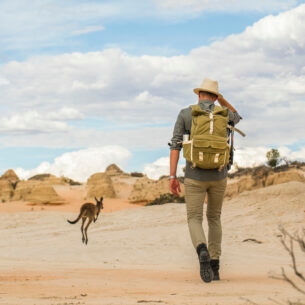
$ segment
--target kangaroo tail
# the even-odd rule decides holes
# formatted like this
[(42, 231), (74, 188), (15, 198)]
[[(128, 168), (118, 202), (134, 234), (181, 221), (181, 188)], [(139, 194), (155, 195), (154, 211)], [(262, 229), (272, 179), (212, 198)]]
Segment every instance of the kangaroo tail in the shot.
[(71, 221), (67, 219), (67, 220), (70, 224), (74, 224), (78, 222), (79, 221), (81, 217), (81, 212), (78, 217), (76, 217), (78, 218), (73, 221)]

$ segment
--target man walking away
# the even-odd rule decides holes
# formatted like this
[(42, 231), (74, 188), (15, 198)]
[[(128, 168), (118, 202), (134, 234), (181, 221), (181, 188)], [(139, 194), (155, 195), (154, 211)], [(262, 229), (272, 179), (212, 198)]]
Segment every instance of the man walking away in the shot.
[[(219, 280), (219, 261), (221, 254), (222, 231), (221, 220), (221, 214), (223, 201), (227, 183), (228, 165), (206, 169), (198, 166), (190, 161), (186, 161), (185, 176), (184, 182), (187, 217), (189, 232), (193, 245), (197, 252), (199, 261), (201, 279), (205, 282), (210, 282), (213, 280)], [(199, 87), (193, 90), (198, 97), (199, 111), (211, 118), (209, 129), (213, 129), (213, 122), (217, 122), (213, 118), (213, 114), (217, 112), (218, 108), (227, 115), (228, 119), (236, 125), (240, 120), (240, 116), (230, 103), (226, 101), (218, 91), (218, 82), (210, 79), (206, 78)], [(189, 133), (191, 138), (192, 125), (195, 119), (193, 115), (194, 111), (191, 106), (181, 110), (178, 115), (174, 128), (170, 146), (170, 189), (173, 194), (178, 195), (181, 190), (179, 182), (176, 176), (177, 166), (183, 141), (190, 140), (185, 138)], [(207, 197), (207, 207), (206, 214), (208, 226), (208, 239), (203, 229), (203, 208), (206, 195)], [(199, 153), (199, 160), (204, 159), (205, 155), (204, 151)], [(215, 154), (214, 159), (218, 162), (219, 155)], [(214, 105), (217, 100), (222, 107)]]

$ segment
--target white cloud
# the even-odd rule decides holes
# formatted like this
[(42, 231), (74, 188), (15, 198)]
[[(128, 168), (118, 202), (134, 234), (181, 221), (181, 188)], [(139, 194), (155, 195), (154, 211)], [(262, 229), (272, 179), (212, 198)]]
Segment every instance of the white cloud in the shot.
[(45, 1), (32, 1), (30, 4), (25, 1), (11, 0), (1, 0), (0, 18), (1, 22), (0, 35), (3, 48), (10, 50), (13, 49), (53, 46), (58, 44), (65, 45), (67, 39), (74, 35), (78, 35), (88, 33), (94, 31), (99, 31), (103, 29), (102, 21), (108, 18), (114, 18), (122, 14), (121, 7), (118, 3), (104, 3), (93, 1), (83, 2), (75, 1), (71, 2)]
[(243, 40), (247, 42), (252, 48), (255, 44), (258, 47), (262, 47), (267, 50), (269, 49), (276, 50), (282, 50), (283, 54), (285, 54), (283, 49), (286, 48), (287, 55), (296, 52), (297, 48), (301, 48), (305, 46), (304, 27), (304, 15), (305, 5), (302, 5), (290, 11), (282, 13), (277, 16), (268, 16), (260, 20), (250, 27), (248, 27), (242, 35)]
[(3, 78), (2, 79), (0, 75), (0, 86), (4, 86), (9, 85), (9, 81), (7, 79)]
[(131, 153), (126, 148), (119, 146), (106, 146), (102, 147), (90, 148), (67, 153), (66, 153), (56, 158), (53, 163), (45, 162), (41, 163), (36, 169), (26, 170), (19, 168), (15, 169), (16, 174), (22, 179), (27, 179), (37, 174), (48, 173), (53, 174), (59, 177), (64, 176), (80, 182), (85, 182), (93, 174), (99, 172), (104, 172), (107, 167), (111, 164), (114, 163), (122, 169), (126, 166), (127, 161), (131, 158)]
[[(220, 90), (224, 95), (238, 110), (244, 118), (238, 126), (242, 130), (248, 135), (244, 139), (236, 135), (236, 146), (241, 147), (236, 153), (236, 159), (240, 158), (241, 165), (264, 160), (265, 147), (292, 147), (293, 144), (304, 143), (303, 135), (305, 110), (304, 103), (305, 85), (305, 22), (305, 5), (301, 5), (296, 8), (276, 16), (267, 16), (240, 34), (231, 36), (215, 42), (209, 46), (200, 47), (183, 56), (133, 56), (119, 49), (106, 49), (99, 52), (77, 53), (31, 58), (23, 62), (11, 62), (0, 66), (1, 99), (5, 102), (5, 108), (2, 104), (0, 125), (3, 144), (15, 146), (40, 145), (46, 147), (91, 147), (95, 145), (121, 145), (130, 149), (135, 147), (158, 148), (165, 146), (171, 135), (174, 122), (180, 109), (196, 102), (196, 97), (191, 90), (200, 84), (203, 77), (207, 76), (219, 80)], [(158, 163), (151, 167), (145, 169), (155, 177), (166, 166)], [(68, 120), (78, 120), (83, 119), (89, 126), (70, 126)], [(23, 132), (22, 137), (11, 137), (10, 132), (16, 130)], [(89, 124), (93, 119), (95, 126)], [(252, 156), (253, 151), (258, 155)]]
[[(145, 174), (151, 179), (158, 179), (162, 176), (165, 175), (169, 175), (169, 157), (163, 157), (158, 159), (154, 162), (150, 164), (146, 164), (144, 167), (143, 172)], [(184, 175), (183, 170), (184, 164), (179, 162), (177, 170), (177, 176), (182, 176)]]
[(68, 107), (62, 107), (56, 112), (51, 112), (46, 114), (45, 117), (49, 119), (62, 120), (74, 120), (81, 119), (84, 117), (77, 109)]
[[(67, 139), (62, 139), (57, 135), (53, 139), (63, 143), (70, 143), (71, 138), (77, 139), (76, 144), (80, 147), (95, 145), (96, 137), (88, 136), (91, 132), (99, 135), (102, 142), (104, 135), (102, 122), (107, 120), (117, 132), (111, 144), (125, 145), (122, 141), (128, 137), (128, 143), (137, 143), (143, 147), (151, 144), (153, 138), (164, 138), (155, 145), (165, 145), (168, 140), (164, 136), (165, 124), (167, 128), (166, 134), (170, 135), (175, 120), (180, 109), (196, 102), (196, 98), (191, 89), (200, 84), (203, 77), (208, 76), (219, 80), (220, 90), (238, 110), (244, 119), (239, 126), (247, 135), (245, 139), (236, 138), (238, 145), (244, 147), (280, 145), (291, 145), (303, 138), (302, 126), (305, 113), (304, 103), (305, 61), (304, 53), (305, 13), (305, 4), (279, 15), (266, 17), (239, 35), (232, 35), (221, 41), (214, 42), (211, 46), (194, 49), (186, 56), (163, 57), (159, 56), (132, 56), (118, 49), (107, 49), (100, 52), (66, 54), (52, 57), (36, 57), (23, 62), (12, 62), (0, 67), (0, 74), (7, 82), (2, 91), (2, 98), (9, 106), (1, 113), (3, 117), (12, 117), (5, 110), (27, 112), (29, 107), (41, 107), (40, 113), (57, 114), (59, 108), (74, 109), (75, 113), (70, 115), (76, 118), (101, 120), (101, 128), (95, 131), (75, 128), (66, 133)], [(66, 121), (60, 120), (53, 126), (58, 130), (66, 131), (70, 127)], [(156, 125), (145, 132), (139, 143), (141, 125), (148, 122)], [(37, 122), (37, 131), (41, 123), (42, 131), (52, 130), (46, 114), (46, 123)], [(30, 132), (29, 124), (20, 124), (18, 127)], [(50, 139), (39, 141), (42, 145), (49, 145)], [(12, 119), (7, 119), (6, 125), (14, 126)], [(119, 130), (123, 122), (129, 125), (127, 132), (125, 127)], [(198, 67), (207, 72), (194, 74)], [(18, 114), (17, 122), (25, 121)], [(32, 115), (34, 124), (39, 119)], [(270, 30), (264, 34), (264, 25)], [(293, 116), (294, 127), (290, 125)]]
[(74, 35), (81, 35), (90, 33), (100, 31), (102, 31), (106, 28), (103, 26), (87, 26), (81, 29), (75, 30), (71, 33)]
[[(187, 78), (184, 71), (191, 69), (185, 68), (179, 58), (153, 57), (148, 56), (140, 57), (131, 56), (118, 49), (108, 49), (101, 52), (64, 54), (60, 56), (34, 58), (23, 63), (11, 62), (3, 67), (3, 72), (14, 84), (5, 87), (4, 91), (5, 99), (13, 102), (13, 106), (19, 109), (39, 105), (53, 112), (64, 103), (65, 107), (76, 108), (81, 112), (85, 112), (89, 115), (134, 121), (135, 109), (137, 120), (144, 122), (148, 120), (160, 121), (169, 116), (170, 112), (176, 108), (176, 100), (167, 96), (172, 92), (176, 91)], [(174, 86), (172, 81), (176, 81)]]
[(112, 20), (135, 21), (144, 18), (153, 18), (168, 22), (172, 20), (190, 19), (206, 11), (213, 12), (238, 12), (242, 11), (267, 12), (277, 12), (289, 9), (296, 6), (300, 1), (292, 0), (259, 0), (255, 1), (249, 0), (230, 1), (224, 0), (210, 1), (212, 0), (165, 0), (157, 0), (145, 1), (139, 0), (113, 1), (31, 1), (30, 5), (27, 1), (11, 0), (1, 0), (0, 18), (1, 22), (0, 33), (1, 45), (3, 49), (7, 50), (18, 49), (26, 49), (52, 47), (69, 43), (70, 36), (82, 35), (98, 31), (103, 31), (105, 22)]
[(177, 12), (183, 12), (186, 14), (205, 11), (222, 11), (229, 12), (250, 11), (269, 12), (282, 10), (286, 10), (296, 5), (296, 0), (267, 0), (269, 1), (261, 0), (257, 0), (254, 2), (251, 0), (234, 1), (220, 0), (213, 0), (215, 1), (207, 0), (166, 0), (153, 0), (159, 8), (168, 12), (171, 12), (177, 14)]
[(47, 120), (36, 111), (30, 111), (23, 114), (15, 114), (8, 118), (2, 118), (0, 122), (0, 130), (3, 132), (13, 132), (28, 133), (37, 132), (41, 133), (50, 132), (55, 130), (60, 131), (65, 131), (69, 128), (65, 122), (55, 121), (51, 121)]
[(280, 147), (278, 148), (280, 155), (280, 157), (285, 158), (289, 161), (294, 161), (305, 162), (305, 147), (300, 148), (299, 150), (295, 150), (293, 151), (290, 149), (286, 147)]
[(244, 148), (236, 149), (234, 153), (234, 163), (236, 163), (240, 168), (253, 167), (261, 165), (266, 163), (267, 159), (266, 158), (266, 154), (270, 149), (271, 148), (263, 147), (246, 147)]
[(27, 111), (23, 113), (16, 113), (9, 117), (2, 117), (0, 121), (0, 131), (9, 133), (13, 132), (26, 133), (48, 133), (57, 131), (58, 132), (67, 132), (70, 128), (64, 120), (70, 120), (81, 119), (82, 117), (78, 110), (72, 108), (64, 107), (55, 112), (48, 112), (43, 114), (35, 110)]

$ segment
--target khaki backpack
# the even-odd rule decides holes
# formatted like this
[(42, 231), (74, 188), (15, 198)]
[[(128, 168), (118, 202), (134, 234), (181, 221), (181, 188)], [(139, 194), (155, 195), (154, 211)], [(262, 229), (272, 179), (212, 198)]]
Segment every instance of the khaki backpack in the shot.
[(197, 167), (205, 169), (217, 169), (221, 170), (230, 163), (230, 145), (228, 144), (229, 140), (228, 125), (229, 118), (228, 109), (215, 105), (213, 112), (209, 112), (201, 109), (199, 105), (191, 105), (192, 111), (192, 125), (190, 135), (190, 139), (182, 142), (183, 148), (183, 155), (186, 160), (192, 163), (192, 167)]

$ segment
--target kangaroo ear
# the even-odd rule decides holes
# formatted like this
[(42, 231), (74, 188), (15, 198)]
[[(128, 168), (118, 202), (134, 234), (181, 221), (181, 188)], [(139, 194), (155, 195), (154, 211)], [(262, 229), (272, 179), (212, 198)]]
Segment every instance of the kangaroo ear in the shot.
[(100, 200), (101, 202), (103, 199), (103, 197), (101, 197)]
[(98, 201), (98, 200), (95, 196), (95, 200)]

